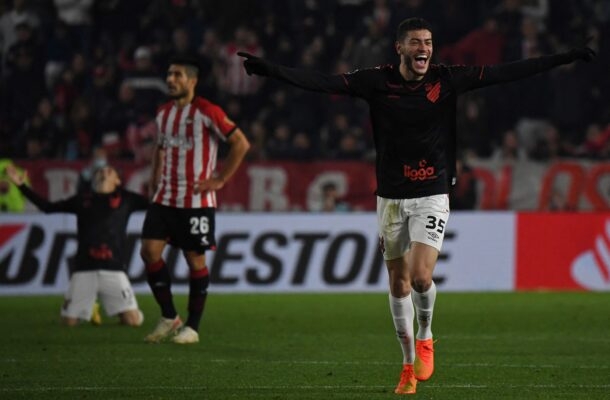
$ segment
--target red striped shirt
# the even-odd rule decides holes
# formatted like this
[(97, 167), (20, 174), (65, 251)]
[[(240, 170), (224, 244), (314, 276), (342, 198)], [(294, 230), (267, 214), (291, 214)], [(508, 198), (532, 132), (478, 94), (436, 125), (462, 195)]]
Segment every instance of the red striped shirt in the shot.
[(194, 183), (212, 177), (216, 167), (218, 140), (225, 141), (232, 132), (236, 129), (236, 125), (229, 119), (220, 107), (200, 97), (195, 97), (193, 101), (182, 108), (178, 108), (173, 101), (165, 104), (159, 108), (156, 119), (158, 128), (158, 144), (164, 151), (165, 157), (163, 161), (161, 178), (156, 192), (152, 201), (163, 205), (180, 208), (193, 208), (216, 207), (216, 198), (214, 190), (201, 193), (194, 193)]

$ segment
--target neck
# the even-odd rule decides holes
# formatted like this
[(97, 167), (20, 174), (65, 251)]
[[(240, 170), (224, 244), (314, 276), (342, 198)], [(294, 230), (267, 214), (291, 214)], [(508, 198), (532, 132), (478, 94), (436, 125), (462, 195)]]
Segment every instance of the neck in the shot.
[(425, 75), (417, 75), (415, 74), (409, 69), (404, 61), (402, 61), (399, 67), (399, 71), (402, 77), (407, 81), (419, 81), (423, 79)]
[(177, 107), (181, 108), (191, 103), (194, 97), (194, 93), (189, 93), (188, 95), (174, 100)]

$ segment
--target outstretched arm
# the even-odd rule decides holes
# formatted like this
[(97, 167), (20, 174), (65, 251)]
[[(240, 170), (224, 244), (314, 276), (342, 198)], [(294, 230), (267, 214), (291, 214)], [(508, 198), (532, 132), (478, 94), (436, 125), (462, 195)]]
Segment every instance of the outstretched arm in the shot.
[(317, 92), (336, 94), (352, 94), (346, 80), (343, 75), (329, 75), (314, 71), (302, 69), (290, 68), (273, 63), (245, 52), (237, 52), (238, 55), (245, 58), (244, 62), (244, 66), (248, 75), (257, 75), (274, 78), (288, 83), (300, 88)]
[(594, 60), (596, 56), (595, 52), (591, 49), (587, 47), (579, 48), (563, 53), (527, 59), (498, 65), (477, 67), (472, 72), (475, 76), (470, 75), (469, 79), (463, 79), (458, 74), (454, 74), (456, 86), (459, 92), (491, 85), (518, 80), (549, 70), (560, 65), (567, 64), (579, 60), (590, 62)]
[(75, 212), (73, 197), (67, 200), (53, 203), (44, 198), (36, 193), (29, 187), (26, 184), (24, 173), (20, 173), (14, 166), (10, 165), (6, 168), (7, 175), (11, 181), (15, 184), (28, 200), (32, 202), (37, 208), (46, 213), (61, 212)]

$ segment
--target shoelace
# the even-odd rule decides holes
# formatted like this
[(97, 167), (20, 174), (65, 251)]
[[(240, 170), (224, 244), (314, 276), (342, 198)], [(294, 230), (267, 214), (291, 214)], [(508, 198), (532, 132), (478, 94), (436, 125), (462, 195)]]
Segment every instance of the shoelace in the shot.
[(428, 345), (428, 343), (425, 343), (418, 346), (419, 347), (423, 349), (423, 351), (418, 351), (420, 358), (423, 362), (428, 362), (430, 359), (434, 351), (433, 346)]
[(399, 384), (401, 386), (405, 385), (411, 381), (411, 377), (414, 375), (412, 370), (411, 370), (404, 368), (401, 373)]

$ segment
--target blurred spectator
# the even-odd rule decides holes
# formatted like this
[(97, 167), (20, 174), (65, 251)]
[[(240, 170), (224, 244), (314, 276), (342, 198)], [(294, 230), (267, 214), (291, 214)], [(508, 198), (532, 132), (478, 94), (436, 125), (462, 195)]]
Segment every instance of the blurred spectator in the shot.
[(289, 126), (285, 123), (279, 123), (273, 131), (272, 135), (268, 139), (266, 145), (267, 155), (269, 159), (276, 160), (285, 160), (290, 159), (292, 148), (292, 133)]
[(91, 157), (94, 145), (94, 127), (93, 118), (90, 106), (86, 98), (80, 97), (74, 101), (70, 111), (68, 123), (68, 141), (66, 151), (66, 158), (70, 160), (87, 158)]
[(373, 20), (368, 23), (368, 31), (367, 35), (360, 39), (354, 47), (351, 57), (351, 64), (359, 66), (360, 69), (369, 68), (388, 63), (387, 47), (391, 47), (391, 40), (382, 30), (379, 24)]
[(36, 70), (37, 75), (41, 73), (43, 64), (42, 50), (34, 35), (32, 28), (27, 22), (22, 22), (16, 25), (16, 29), (17, 39), (9, 48), (6, 55), (6, 65), (8, 72), (15, 67), (17, 53), (24, 49), (31, 55), (33, 60), (32, 62)]
[(39, 72), (31, 52), (27, 47), (19, 47), (15, 55), (15, 62), (14, 67), (10, 72), (5, 81), (2, 94), (4, 107), (4, 112), (9, 129), (14, 132), (18, 132), (18, 129), (22, 127), (27, 119), (33, 114), (39, 101), (45, 93), (45, 87), (42, 76)]
[(521, 7), (521, 0), (501, 0), (495, 11), (495, 16), (500, 26), (500, 30), (506, 39), (503, 61), (511, 61), (516, 60), (521, 52), (521, 41), (522, 37), (521, 30), (523, 14)]
[(309, 161), (315, 158), (318, 152), (316, 150), (312, 145), (312, 141), (309, 136), (306, 132), (296, 132), (292, 139), (291, 159), (299, 161)]
[(139, 115), (135, 102), (135, 91), (127, 82), (123, 82), (119, 87), (116, 101), (114, 101), (106, 111), (99, 122), (101, 132), (117, 132), (120, 136), (124, 138), (128, 125), (138, 120)]
[(351, 210), (350, 204), (343, 200), (339, 192), (338, 188), (336, 184), (332, 182), (327, 182), (322, 187), (321, 212), (343, 212)]
[(259, 120), (257, 120), (252, 122), (247, 130), (251, 146), (249, 151), (246, 156), (249, 160), (263, 160), (267, 157), (266, 146), (265, 144), (267, 135), (267, 130), (264, 124)]
[(0, 52), (2, 55), (2, 65), (4, 65), (8, 51), (17, 40), (18, 33), (16, 28), (20, 24), (25, 24), (33, 29), (37, 29), (39, 25), (39, 19), (29, 7), (28, 0), (13, 0), (13, 7), (0, 16)]
[[(7, 166), (15, 164), (9, 159), (3, 158), (5, 159), (0, 159), (0, 212), (21, 212), (25, 210), (27, 201), (24, 195), (20, 192), (18, 188), (9, 178), (6, 171)], [(29, 183), (27, 172), (25, 172), (25, 180)], [(17, 168), (22, 175), (24, 172), (21, 168)]]
[(585, 140), (581, 147), (578, 150), (578, 155), (593, 159), (606, 160), (610, 160), (610, 124), (603, 129), (598, 123), (593, 123), (587, 127)]
[(154, 113), (159, 105), (165, 101), (167, 93), (167, 87), (165, 81), (161, 79), (160, 75), (152, 61), (152, 52), (147, 46), (140, 46), (135, 50), (134, 55), (135, 68), (128, 73), (123, 83), (130, 86), (134, 91), (134, 101), (136, 110), (140, 113)]
[(147, 115), (141, 115), (137, 121), (130, 123), (126, 131), (127, 147), (129, 151), (133, 156), (133, 160), (139, 164), (151, 164), (153, 153), (158, 130), (154, 117)]
[(243, 67), (241, 58), (236, 53), (242, 51), (258, 56), (263, 56), (263, 51), (259, 44), (256, 33), (243, 26), (239, 26), (235, 31), (233, 41), (229, 42), (222, 47), (220, 54), (222, 65), (222, 69), (217, 79), (220, 90), (230, 95), (245, 96), (251, 96), (258, 92), (261, 85), (261, 80), (256, 77), (249, 77)]
[(497, 144), (498, 140), (489, 132), (488, 125), (488, 117), (485, 102), (481, 96), (474, 91), (458, 98), (457, 130), (459, 133), (457, 136), (457, 148), (465, 151), (469, 150), (474, 152), (478, 157), (489, 157), (492, 151), (493, 144)]
[(53, 111), (53, 107), (49, 99), (45, 97), (41, 99), (35, 113), (25, 124), (23, 138), (26, 143), (20, 143), (15, 154), (29, 159), (53, 158), (57, 155), (58, 147), (60, 141), (60, 128), (58, 124)]
[(362, 130), (353, 126), (349, 131), (340, 138), (339, 146), (334, 155), (334, 158), (341, 160), (361, 160), (364, 158), (366, 145), (364, 141)]
[(509, 130), (503, 133), (502, 141), (500, 146), (496, 148), (490, 158), (491, 161), (502, 163), (514, 163), (520, 161), (525, 161), (528, 157), (524, 148), (520, 145), (518, 137), (514, 130)]
[(555, 92), (550, 103), (550, 118), (562, 133), (562, 136), (573, 144), (582, 143), (587, 123), (595, 117), (591, 114), (593, 98), (592, 91), (595, 86), (595, 77), (579, 63), (573, 63), (556, 69), (551, 75), (552, 86)]
[(92, 16), (91, 15), (92, 8), (95, 0), (53, 0), (57, 10), (58, 19), (66, 24), (74, 47), (82, 52), (86, 53), (90, 50)]
[(449, 64), (486, 65), (493, 65), (501, 63), (503, 59), (505, 36), (499, 29), (498, 22), (493, 16), (489, 16), (481, 27), (473, 30), (457, 42), (453, 44), (442, 47), (439, 52), (440, 59)]
[(47, 38), (45, 47), (46, 51), (45, 80), (47, 89), (51, 90), (60, 76), (63, 69), (70, 61), (74, 55), (74, 51), (67, 27), (62, 21), (58, 20), (53, 25), (52, 34)]

